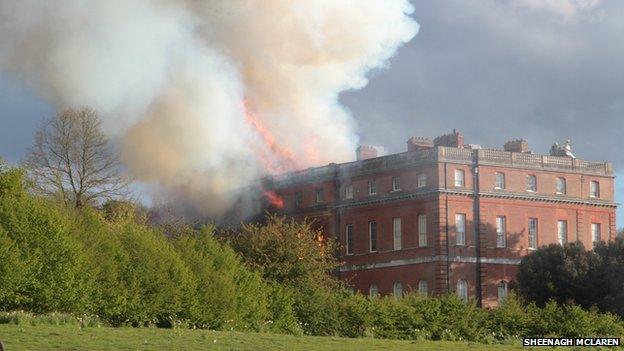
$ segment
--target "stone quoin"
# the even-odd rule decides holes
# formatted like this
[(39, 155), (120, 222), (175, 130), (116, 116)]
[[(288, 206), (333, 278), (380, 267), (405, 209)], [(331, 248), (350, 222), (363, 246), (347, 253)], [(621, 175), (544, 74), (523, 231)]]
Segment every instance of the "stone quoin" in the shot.
[(272, 176), (265, 179), (265, 186), (283, 198), (284, 207), (275, 211), (298, 219), (313, 218), (325, 235), (337, 239), (341, 245), (339, 259), (344, 263), (336, 274), (356, 290), (364, 294), (398, 294), (412, 290), (431, 295), (457, 293), (463, 298), (475, 298), (480, 305), (493, 306), (506, 296), (509, 283), (514, 280), (521, 258), (539, 247), (553, 243), (580, 241), (589, 249), (595, 240), (607, 241), (616, 237), (616, 204), (614, 200), (614, 171), (611, 163), (581, 160), (573, 157), (569, 140), (562, 146), (555, 144), (547, 156), (529, 152), (527, 141), (520, 139), (506, 143), (503, 150), (485, 149), (473, 144), (464, 144), (464, 137), (459, 131), (432, 139), (414, 137), (407, 141), (407, 152), (378, 157), (371, 147), (358, 147), (357, 161), (314, 168)]

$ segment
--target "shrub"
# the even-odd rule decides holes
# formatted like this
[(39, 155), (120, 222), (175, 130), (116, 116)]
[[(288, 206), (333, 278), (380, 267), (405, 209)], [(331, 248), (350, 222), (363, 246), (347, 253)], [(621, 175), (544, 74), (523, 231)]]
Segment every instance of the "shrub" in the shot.
[[(15, 267), (16, 271), (4, 277), (12, 287), (0, 289), (6, 297), (0, 300), (0, 309), (25, 309), (39, 313), (55, 311), (83, 311), (85, 301), (84, 284), (80, 270), (82, 263), (79, 243), (67, 233), (69, 225), (58, 206), (43, 199), (30, 197), (25, 191), (22, 171), (15, 169), (10, 169), (0, 173), (0, 239), (6, 247), (0, 250), (6, 261), (0, 261), (0, 271), (10, 271)], [(20, 276), (16, 278), (17, 271)]]
[(197, 326), (218, 329), (229, 327), (241, 330), (259, 330), (269, 317), (269, 303), (268, 299), (269, 287), (263, 281), (260, 275), (247, 269), (241, 262), (239, 257), (228, 247), (222, 245), (213, 238), (213, 227), (205, 227), (195, 234), (180, 236), (174, 240), (174, 244), (181, 258), (190, 268), (195, 278), (196, 284), (194, 291), (190, 294), (195, 300), (191, 307), (189, 316), (193, 324)]

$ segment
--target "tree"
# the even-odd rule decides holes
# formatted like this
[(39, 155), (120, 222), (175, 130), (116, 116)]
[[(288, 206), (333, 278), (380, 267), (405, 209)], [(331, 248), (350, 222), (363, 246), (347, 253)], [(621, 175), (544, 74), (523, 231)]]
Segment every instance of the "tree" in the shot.
[(60, 112), (56, 117), (46, 120), (36, 133), (34, 143), (27, 158), (23, 162), (35, 191), (43, 195), (60, 198), (65, 204), (79, 208), (85, 205), (126, 196), (128, 192), (128, 182), (120, 173), (119, 160), (113, 152), (106, 137), (102, 131), (101, 122), (95, 110), (87, 108), (81, 109), (70, 109)]
[(301, 222), (273, 215), (269, 215), (266, 219), (267, 224), (261, 225), (252, 223), (243, 225), (239, 233), (232, 236), (229, 243), (243, 258), (250, 266), (262, 272), (266, 280), (299, 288), (304, 285), (316, 285), (330, 287), (334, 287), (337, 281), (328, 274), (341, 265), (334, 255), (337, 243), (329, 238), (324, 238), (321, 232), (313, 229), (312, 223), (307, 221)]
[(517, 275), (519, 294), (527, 300), (536, 302), (538, 306), (542, 306), (552, 299), (560, 303), (577, 303), (586, 307), (591, 307), (592, 294), (596, 291), (596, 286), (592, 280), (594, 277), (590, 273), (599, 264), (597, 255), (592, 251), (586, 251), (581, 243), (577, 242), (563, 246), (554, 244), (539, 249), (522, 259)]

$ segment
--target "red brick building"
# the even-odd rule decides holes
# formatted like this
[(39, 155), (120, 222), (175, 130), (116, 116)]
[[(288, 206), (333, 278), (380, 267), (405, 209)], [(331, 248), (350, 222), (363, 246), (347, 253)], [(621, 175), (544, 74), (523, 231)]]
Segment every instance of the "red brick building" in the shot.
[(355, 289), (365, 294), (388, 294), (414, 290), (429, 294), (456, 292), (463, 298), (473, 298), (487, 306), (495, 304), (507, 291), (507, 284), (514, 279), (521, 258), (539, 246), (580, 240), (588, 248), (597, 240), (609, 240), (615, 237), (614, 175), (611, 163), (580, 160), (571, 155), (569, 146), (554, 145), (549, 155), (531, 154), (525, 141), (517, 140), (506, 143), (503, 151), (480, 148), (475, 145), (465, 145), (462, 134), (455, 132), (434, 139), (412, 138), (407, 142), (407, 152), (379, 157), (371, 147), (360, 147), (357, 151), (357, 161), (309, 169), (276, 176), (269, 179), (267, 185), (284, 198), (283, 212), (296, 218), (314, 217), (327, 235), (337, 238), (342, 244), (340, 258), (344, 263), (339, 274)]

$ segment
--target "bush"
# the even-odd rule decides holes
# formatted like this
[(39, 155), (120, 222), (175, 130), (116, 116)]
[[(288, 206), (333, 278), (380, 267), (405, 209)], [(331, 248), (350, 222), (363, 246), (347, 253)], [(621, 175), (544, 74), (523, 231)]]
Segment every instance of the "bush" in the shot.
[(196, 285), (191, 295), (195, 300), (191, 307), (189, 316), (193, 324), (199, 327), (215, 329), (232, 328), (239, 330), (259, 330), (269, 318), (269, 303), (268, 299), (269, 287), (263, 281), (260, 275), (247, 269), (241, 262), (239, 257), (228, 247), (222, 245), (213, 238), (213, 228), (206, 227), (195, 234), (180, 236), (174, 240), (174, 244), (181, 258), (191, 269), (196, 281)]
[(79, 242), (67, 234), (69, 224), (56, 205), (45, 200), (28, 196), (24, 187), (22, 171), (10, 169), (0, 173), (0, 240), (2, 244), (0, 266), (0, 272), (11, 272), (2, 278), (9, 286), (0, 289), (1, 293), (4, 297), (0, 302), (0, 309), (24, 309), (39, 313), (58, 311), (68, 312), (73, 311), (84, 311), (85, 305), (84, 283), (81, 272), (82, 263)]

